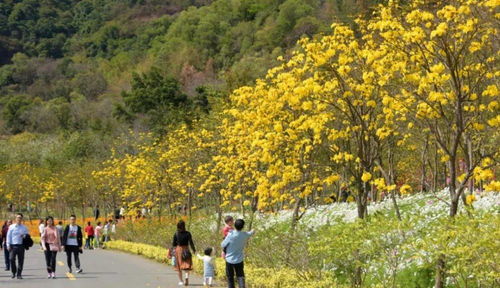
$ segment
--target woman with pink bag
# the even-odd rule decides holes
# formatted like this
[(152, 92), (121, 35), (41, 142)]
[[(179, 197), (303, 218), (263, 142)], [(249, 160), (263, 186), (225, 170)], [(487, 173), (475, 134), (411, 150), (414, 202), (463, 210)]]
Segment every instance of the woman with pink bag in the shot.
[(46, 219), (46, 226), (43, 231), (41, 238), (42, 247), (44, 251), (49, 279), (51, 278), (54, 279), (56, 278), (55, 274), (56, 268), (56, 260), (57, 252), (61, 251), (61, 246), (60, 237), (58, 229), (54, 225), (54, 220), (52, 216), (48, 216)]

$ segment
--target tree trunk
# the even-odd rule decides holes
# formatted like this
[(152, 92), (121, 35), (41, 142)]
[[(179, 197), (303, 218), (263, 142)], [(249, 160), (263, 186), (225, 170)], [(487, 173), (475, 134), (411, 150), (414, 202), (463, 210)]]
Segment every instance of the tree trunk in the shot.
[(426, 138), (424, 148), (421, 155), (421, 161), (422, 165), (421, 170), (421, 192), (425, 192), (427, 191), (426, 182), (426, 167), (428, 151), (428, 145), (429, 137), (427, 134)]
[(402, 220), (400, 210), (397, 202), (395, 190), (391, 190), (391, 197), (393, 204), (393, 205), (395, 209), (396, 215), (399, 221), (401, 221)]
[(162, 218), (163, 202), (163, 198), (164, 197), (160, 196), (159, 203), (158, 216), (158, 220), (160, 224), (162, 222)]
[(445, 269), (445, 257), (444, 255), (440, 255), (438, 261), (437, 259), (436, 271), (435, 284), (434, 288), (442, 288), (444, 287)]
[(191, 210), (192, 204), (192, 189), (190, 188), (188, 188), (188, 209), (187, 213), (190, 220), (191, 219), (192, 213), (192, 208)]
[(82, 219), (84, 223), (85, 221), (85, 205), (82, 204)]
[[(394, 156), (394, 152), (392, 148), (393, 146), (394, 148), (394, 142), (392, 138), (391, 140), (389, 150), (389, 156), (388, 154), (389, 162), (388, 160), (389, 166), (389, 176), (388, 174), (389, 185), (393, 185), (396, 184), (395, 165)], [(391, 196), (393, 204), (398, 220), (400, 221), (402, 220), (400, 210), (397, 202), (395, 190), (393, 188), (391, 191)]]
[(456, 159), (453, 155), (448, 162), (449, 166), (450, 176), (449, 190), (451, 202), (449, 203), (451, 204), (450, 208), (450, 212), (449, 217), (453, 217), (457, 214), (459, 202), (459, 197), (456, 197), (457, 192), (456, 189)]
[[(223, 220), (222, 217), (222, 210), (220, 207), (218, 208), (217, 209), (217, 220), (216, 229), (214, 235), (215, 238), (213, 239), (220, 239), (221, 235), (222, 234), (219, 234), (221, 230), (221, 224)], [(220, 245), (215, 245), (215, 252), (214, 250), (215, 255), (218, 255), (219, 253), (220, 247), (221, 249)], [(218, 206), (220, 205), (216, 205)]]
[[(361, 265), (357, 265), (357, 266), (355, 269), (354, 282), (353, 280), (354, 287), (360, 287), (362, 286), (362, 282), (363, 278), (362, 279), (363, 273)], [(355, 250), (356, 258), (358, 258), (359, 252), (359, 250)]]
[(285, 262), (286, 263), (290, 263), (290, 258), (292, 254), (293, 248), (293, 244), (295, 236), (296, 229), (299, 219), (299, 213), (302, 199), (298, 199), (295, 203), (291, 221), (291, 230), (289, 234), (289, 238), (286, 240), (289, 242), (286, 249)]
[[(466, 134), (464, 135), (465, 141), (465, 150), (466, 148), (465, 155), (466, 153), (465, 162), (465, 166), (466, 166), (463, 172), (467, 173), (472, 170), (473, 170), (473, 162), (472, 147), (472, 143), (469, 136)], [(474, 178), (472, 176), (467, 183), (467, 188), (471, 194), (474, 192), (474, 181), (473, 183)], [(464, 207), (467, 203), (466, 201), (466, 197), (465, 193), (461, 193), (461, 198), (464, 205)]]
[(432, 189), (435, 193), (438, 189), (439, 175), (439, 165), (437, 149), (437, 145), (435, 145), (434, 156), (434, 171)]
[(258, 204), (258, 196), (254, 196), (252, 200), (251, 211), (252, 212), (251, 215), (249, 226), (249, 230), (252, 230), (254, 221), (255, 214), (257, 210)]
[(367, 183), (363, 183), (359, 178), (358, 185), (358, 194), (356, 198), (358, 215), (358, 218), (363, 219), (364, 219), (367, 213), (367, 205), (366, 201), (367, 195)]

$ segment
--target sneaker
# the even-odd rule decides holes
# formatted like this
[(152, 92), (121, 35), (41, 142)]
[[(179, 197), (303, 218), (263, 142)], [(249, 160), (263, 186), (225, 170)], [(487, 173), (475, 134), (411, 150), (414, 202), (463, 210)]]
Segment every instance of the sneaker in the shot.
[(189, 280), (190, 279), (186, 278), (185, 277), (184, 286), (188, 286), (189, 284)]
[(52, 273), (52, 279), (56, 279), (56, 277), (55, 273)]
[(52, 278), (52, 273), (49, 273), (47, 278), (49, 279)]
[(183, 286), (184, 284), (181, 280), (178, 284), (179, 286)]
[(23, 278), (20, 274), (19, 276), (18, 274), (17, 279), (23, 279)]
[(72, 273), (72, 268), (69, 268), (68, 271), (68, 273)]
[(78, 273), (82, 273), (83, 271), (83, 269), (79, 268), (78, 268), (76, 272)]
[(16, 278), (16, 275), (14, 273), (11, 277), (12, 279)]

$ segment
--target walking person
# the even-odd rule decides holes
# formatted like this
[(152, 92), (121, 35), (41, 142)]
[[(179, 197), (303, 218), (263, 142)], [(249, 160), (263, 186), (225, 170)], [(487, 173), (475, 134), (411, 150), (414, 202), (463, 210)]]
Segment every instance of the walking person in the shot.
[(75, 264), (77, 269), (76, 273), (82, 273), (83, 271), (80, 265), (79, 253), (83, 252), (82, 245), (83, 247), (83, 237), (82, 230), (80, 226), (76, 225), (76, 216), (71, 214), (70, 219), (70, 224), (66, 226), (63, 235), (63, 246), (67, 256), (68, 273), (72, 273), (72, 255), (74, 256)]
[(102, 232), (102, 227), (101, 222), (97, 222), (97, 224), (95, 228), (95, 241), (94, 246), (97, 250), (100, 246), (100, 239)]
[(102, 239), (103, 247), (103, 249), (107, 238), (108, 230), (109, 225), (107, 221), (105, 221), (103, 227), (102, 231), (103, 231), (102, 235)]
[(197, 254), (198, 259), (202, 260), (204, 264), (204, 271), (203, 278), (204, 276), (203, 286), (206, 287), (212, 287), (213, 278), (215, 277), (215, 268), (214, 259), (212, 256), (213, 248), (209, 247), (204, 250), (204, 256)]
[[(6, 244), (9, 251), (10, 266), (12, 274), (12, 278), (23, 279), (22, 274), (24, 261), (25, 251), (25, 247), (23, 243), (24, 238), (29, 234), (28, 230), (25, 225), (22, 224), (23, 220), (23, 216), (20, 212), (16, 216), (14, 224), (10, 225), (7, 234), (7, 239)], [(18, 262), (16, 266), (16, 257)]]
[[(39, 236), (41, 237), (42, 234), (45, 228), (45, 221), (44, 219), (40, 219), (39, 222), (38, 231), (39, 229)], [(40, 246), (42, 249), (43, 250), (42, 244), (40, 241)]]
[(55, 273), (56, 269), (56, 262), (57, 252), (61, 252), (61, 244), (60, 240), (61, 238), (58, 229), (54, 225), (54, 220), (52, 216), (48, 216), (46, 219), (46, 227), (45, 227), (41, 237), (41, 241), (45, 256), (46, 263), (47, 267), (48, 277), (49, 278), (55, 279), (56, 277)]
[(5, 271), (9, 271), (10, 269), (10, 265), (9, 250), (7, 247), (6, 240), (7, 242), (7, 235), (9, 228), (9, 227), (12, 223), (13, 222), (9, 219), (10, 220), (5, 221), (1, 231), (2, 239), (2, 246), (4, 251)]
[(113, 220), (109, 219), (107, 223), (105, 223), (103, 230), (103, 247), (101, 248), (105, 249), (106, 243), (106, 242), (110, 241), (111, 237), (109, 236), (111, 236), (112, 224)]
[[(183, 220), (180, 220), (177, 225), (177, 230), (173, 237), (172, 245), (175, 249), (176, 265), (174, 266), (174, 270), (178, 271), (179, 282), (179, 286), (188, 286), (189, 282), (189, 273), (192, 269), (192, 254), (189, 249), (189, 245), (195, 255), (196, 251), (191, 233), (186, 230), (185, 223)], [(183, 281), (182, 274), (183, 270), (185, 273), (184, 283)]]
[(99, 205), (96, 205), (95, 210), (94, 208), (94, 213), (95, 221), (97, 221), (100, 215)]
[(231, 232), (224, 240), (221, 244), (221, 248), (226, 249), (225, 261), (226, 259), (226, 276), (228, 280), (228, 288), (235, 288), (234, 276), (236, 275), (238, 283), (239, 288), (245, 288), (244, 261), (244, 255), (243, 251), (247, 241), (249, 237), (255, 233), (254, 231), (246, 232), (242, 231), (245, 223), (243, 219), (237, 219), (234, 224), (236, 230)]
[(119, 220), (121, 221), (125, 219), (125, 209), (123, 206), (120, 208), (119, 215)]
[(62, 240), (64, 231), (63, 228), (63, 222), (61, 221), (60, 220), (56, 226), (55, 226), (58, 231), (60, 238), (61, 247), (63, 244), (63, 238)]
[(88, 223), (87, 221), (87, 225), (85, 228), (86, 237), (86, 241), (85, 248), (88, 249), (93, 249), (94, 243), (94, 227), (92, 226), (90, 220)]
[(113, 238), (116, 233), (116, 222), (113, 222), (112, 219), (110, 225), (111, 233), (113, 236)]

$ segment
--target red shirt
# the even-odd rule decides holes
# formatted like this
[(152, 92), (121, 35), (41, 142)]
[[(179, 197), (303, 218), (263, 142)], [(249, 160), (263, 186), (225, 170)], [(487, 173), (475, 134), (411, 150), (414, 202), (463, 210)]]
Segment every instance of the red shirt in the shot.
[(225, 239), (225, 236), (226, 238), (228, 234), (233, 230), (235, 229), (228, 225), (224, 225), (226, 226), (222, 229), (222, 233)]
[(87, 235), (88, 236), (94, 236), (94, 230), (93, 226), (89, 225), (91, 226), (87, 226), (85, 227), (85, 231)]

